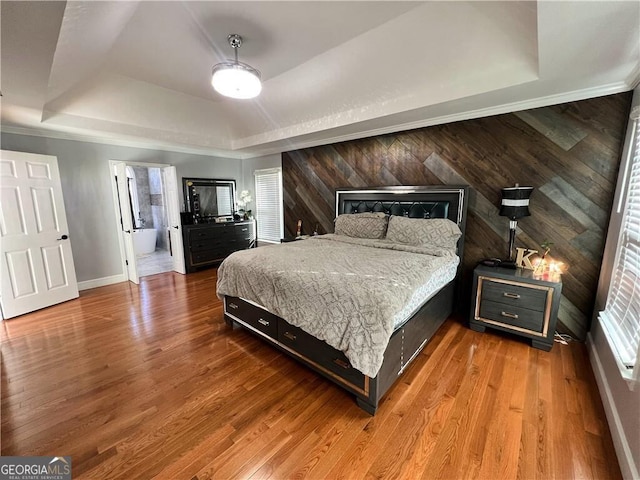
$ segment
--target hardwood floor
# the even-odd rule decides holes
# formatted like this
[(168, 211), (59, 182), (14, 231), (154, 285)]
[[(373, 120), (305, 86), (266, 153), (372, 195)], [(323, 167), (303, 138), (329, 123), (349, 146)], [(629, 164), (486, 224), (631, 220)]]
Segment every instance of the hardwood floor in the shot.
[(517, 339), (469, 330), (461, 319), (449, 319), (383, 401), (375, 418), (358, 409), (352, 396), (243, 330), (225, 326), (221, 302), (215, 297), (215, 269), (185, 276), (168, 273), (143, 278), (140, 286), (125, 283), (84, 291), (79, 299), (2, 323), (2, 455), (71, 455), (74, 479), (126, 479), (324, 478), (569, 479), (617, 479), (621, 476), (584, 344), (555, 345), (551, 352), (536, 351)]

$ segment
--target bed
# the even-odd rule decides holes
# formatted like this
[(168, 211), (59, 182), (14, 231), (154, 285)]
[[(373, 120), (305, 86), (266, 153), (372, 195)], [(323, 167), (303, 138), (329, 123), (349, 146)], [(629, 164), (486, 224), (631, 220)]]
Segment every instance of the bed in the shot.
[(233, 253), (221, 264), (218, 271), (217, 295), (224, 301), (224, 318), (229, 325), (238, 325), (254, 333), (352, 393), (361, 408), (373, 415), (385, 393), (420, 352), (453, 310), (463, 255), (468, 191), (466, 186), (382, 187), (364, 189), (340, 189), (336, 191), (336, 233)]

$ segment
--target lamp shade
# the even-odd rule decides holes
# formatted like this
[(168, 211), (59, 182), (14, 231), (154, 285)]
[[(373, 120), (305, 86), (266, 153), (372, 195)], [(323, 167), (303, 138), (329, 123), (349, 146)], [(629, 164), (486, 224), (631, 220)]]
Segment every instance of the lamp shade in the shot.
[(515, 187), (502, 188), (502, 199), (500, 211), (499, 215), (507, 217), (511, 220), (515, 220), (530, 215), (529, 208), (528, 210), (530, 196), (533, 190), (533, 187), (527, 187), (515, 186)]
[(219, 93), (225, 96), (238, 99), (247, 99), (256, 97), (260, 94), (262, 87), (259, 72), (248, 65), (238, 62), (225, 62), (214, 66), (212, 72), (212, 87)]

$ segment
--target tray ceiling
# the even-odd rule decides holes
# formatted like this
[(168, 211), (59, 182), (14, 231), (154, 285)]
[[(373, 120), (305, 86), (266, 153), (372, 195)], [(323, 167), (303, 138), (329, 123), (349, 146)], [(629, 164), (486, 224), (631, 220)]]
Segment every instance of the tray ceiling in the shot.
[[(1, 2), (2, 129), (166, 148), (182, 149), (232, 157), (254, 156), (319, 144), (627, 90), (639, 81), (640, 5), (636, 2), (365, 2), (130, 2)], [(255, 100), (234, 100), (219, 96), (210, 85), (211, 66), (234, 55), (226, 40), (228, 33), (240, 33), (244, 39), (239, 58), (263, 72), (263, 93)]]

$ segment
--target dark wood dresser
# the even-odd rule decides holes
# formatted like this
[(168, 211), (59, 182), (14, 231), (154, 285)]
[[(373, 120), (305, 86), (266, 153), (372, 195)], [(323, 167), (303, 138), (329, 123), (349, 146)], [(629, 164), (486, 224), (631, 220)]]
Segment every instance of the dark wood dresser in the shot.
[(183, 236), (185, 259), (185, 266), (188, 274), (199, 269), (209, 267), (221, 261), (235, 251), (256, 247), (256, 229), (254, 220), (222, 223), (210, 223), (191, 225), (183, 225)]
[(470, 329), (483, 332), (487, 327), (513, 333), (529, 339), (533, 347), (549, 351), (553, 345), (562, 285), (561, 281), (552, 281), (534, 278), (532, 270), (511, 269), (483, 266), (478, 266), (474, 271), (472, 311), (470, 321)]

